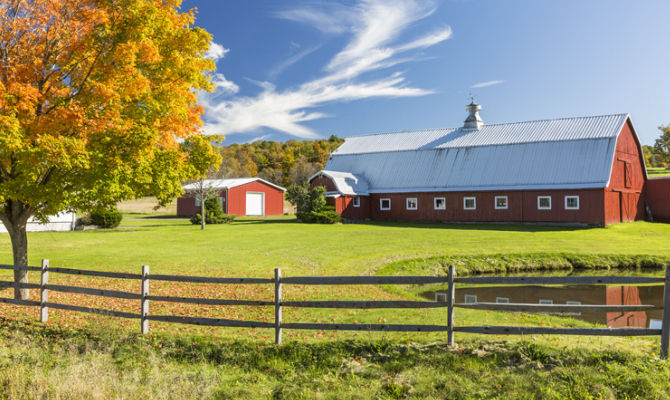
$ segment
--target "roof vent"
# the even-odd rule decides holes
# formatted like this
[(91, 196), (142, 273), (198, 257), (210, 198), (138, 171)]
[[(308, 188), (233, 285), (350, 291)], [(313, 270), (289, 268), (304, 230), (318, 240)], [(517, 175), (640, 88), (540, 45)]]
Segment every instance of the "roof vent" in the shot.
[(475, 103), (475, 102), (473, 97), (470, 104), (466, 106), (466, 109), (469, 113), (469, 115), (464, 122), (463, 128), (466, 129), (479, 130), (484, 125), (483, 121), (479, 115), (479, 110), (481, 110), (481, 105)]

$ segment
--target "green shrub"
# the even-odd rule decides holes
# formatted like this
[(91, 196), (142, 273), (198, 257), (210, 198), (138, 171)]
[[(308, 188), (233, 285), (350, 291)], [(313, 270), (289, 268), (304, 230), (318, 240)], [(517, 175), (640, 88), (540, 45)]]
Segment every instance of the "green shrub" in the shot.
[(118, 227), (123, 218), (122, 214), (115, 209), (100, 209), (94, 211), (90, 213), (90, 220), (91, 224), (107, 229), (112, 228)]
[[(227, 214), (218, 215), (214, 215), (210, 213), (210, 214), (206, 215), (206, 219), (205, 220), (206, 224), (227, 224), (232, 223), (236, 216)], [(190, 220), (191, 224), (200, 225), (201, 223), (201, 217), (199, 213), (191, 217)]]
[[(233, 222), (235, 216), (231, 215), (225, 214), (222, 210), (218, 197), (209, 197), (205, 202), (205, 224), (228, 224)], [(202, 219), (200, 213), (198, 213), (191, 217), (190, 222), (193, 224), (197, 225), (201, 224)]]
[(340, 222), (341, 218), (340, 214), (336, 212), (332, 206), (326, 206), (320, 211), (312, 211), (304, 213), (298, 214), (298, 219), (304, 222), (311, 223), (330, 224), (334, 224)]
[(341, 221), (341, 217), (332, 206), (326, 206), (325, 193), (325, 188), (321, 186), (309, 190), (304, 186), (294, 184), (289, 187), (286, 197), (290, 202), (296, 206), (298, 220), (302, 222), (310, 223), (333, 224)]

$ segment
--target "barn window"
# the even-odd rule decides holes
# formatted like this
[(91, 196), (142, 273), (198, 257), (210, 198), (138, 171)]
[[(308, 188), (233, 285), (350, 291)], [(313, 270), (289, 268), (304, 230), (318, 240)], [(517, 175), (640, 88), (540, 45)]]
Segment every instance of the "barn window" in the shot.
[(551, 196), (538, 196), (537, 201), (539, 211), (540, 210), (550, 210), (551, 208)]
[(198, 207), (201, 205), (200, 195), (196, 195), (195, 198), (195, 206)]
[(464, 302), (467, 304), (477, 303), (477, 296), (475, 295), (465, 295), (464, 298)]
[(510, 303), (509, 298), (505, 297), (496, 297), (496, 303), (503, 303), (507, 304)]
[(568, 210), (578, 210), (580, 207), (579, 200), (579, 196), (565, 196), (565, 209)]
[(553, 304), (553, 300), (549, 299), (539, 299), (539, 304), (549, 305)]
[(476, 209), (476, 198), (474, 197), (465, 197), (463, 201), (463, 206), (465, 210), (472, 210)]
[(355, 196), (354, 198), (353, 196), (352, 203), (353, 207), (360, 207), (360, 198), (359, 196)]
[(495, 199), (495, 209), (508, 209), (508, 196), (496, 196)]
[(383, 198), (381, 199), (380, 200), (380, 210), (390, 210), (391, 208), (391, 202), (389, 198)]
[(418, 208), (418, 202), (417, 198), (407, 198), (406, 201), (406, 206), (407, 210), (417, 210)]
[(437, 210), (445, 210), (446, 208), (446, 199), (443, 197), (435, 197), (434, 200), (434, 209)]

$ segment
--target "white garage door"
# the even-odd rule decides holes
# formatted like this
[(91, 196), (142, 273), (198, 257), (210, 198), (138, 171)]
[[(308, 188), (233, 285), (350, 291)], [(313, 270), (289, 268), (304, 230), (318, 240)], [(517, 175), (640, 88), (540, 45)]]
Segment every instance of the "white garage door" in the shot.
[(260, 216), (264, 215), (264, 193), (254, 193), (246, 192), (246, 215), (253, 216)]

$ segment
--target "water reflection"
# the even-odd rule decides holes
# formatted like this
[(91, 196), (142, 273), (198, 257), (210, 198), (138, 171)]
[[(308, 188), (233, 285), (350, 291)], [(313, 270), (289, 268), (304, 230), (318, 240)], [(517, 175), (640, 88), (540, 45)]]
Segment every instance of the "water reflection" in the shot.
[[(482, 302), (548, 304), (593, 304), (616, 305), (662, 305), (664, 285), (624, 286), (583, 286), (493, 286), (457, 288), (455, 294), (457, 303)], [(648, 327), (655, 324), (662, 319), (662, 309), (657, 310), (616, 312), (597, 312), (563, 313), (563, 315), (613, 327)], [(442, 291), (423, 292), (424, 297), (432, 300), (446, 298)]]

